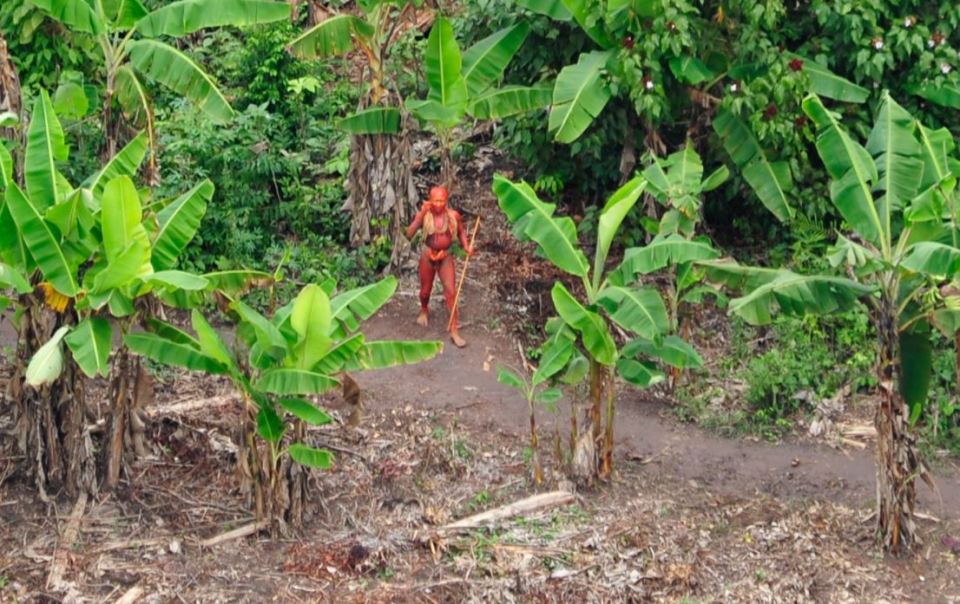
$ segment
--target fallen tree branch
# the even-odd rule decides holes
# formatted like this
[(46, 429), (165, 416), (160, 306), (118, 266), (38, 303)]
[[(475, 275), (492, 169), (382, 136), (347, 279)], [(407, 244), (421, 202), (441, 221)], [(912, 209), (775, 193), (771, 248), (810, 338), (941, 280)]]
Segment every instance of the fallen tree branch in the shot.
[(133, 604), (139, 601), (145, 591), (138, 585), (131, 588), (118, 599), (116, 600), (114, 604)]
[(88, 497), (86, 491), (81, 491), (67, 522), (63, 535), (52, 557), (50, 569), (46, 584), (47, 589), (55, 591), (64, 591), (68, 588), (63, 579), (68, 564), (69, 552), (77, 541), (80, 530), (80, 523), (86, 507)]
[(268, 521), (258, 521), (237, 528), (202, 541), (198, 544), (202, 547), (212, 547), (230, 540), (237, 539), (252, 535), (267, 527)]
[(536, 495), (456, 521), (438, 528), (439, 531), (460, 531), (473, 529), (489, 525), (512, 517), (572, 503), (575, 499), (574, 495), (566, 491), (555, 491)]

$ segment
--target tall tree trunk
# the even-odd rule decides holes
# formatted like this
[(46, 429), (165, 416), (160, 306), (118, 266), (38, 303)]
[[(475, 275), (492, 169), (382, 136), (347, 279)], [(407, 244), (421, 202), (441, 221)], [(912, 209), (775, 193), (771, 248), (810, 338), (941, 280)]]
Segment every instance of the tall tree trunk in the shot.
[(20, 299), (26, 309), (21, 318), (18, 338), (16, 364), (7, 391), (8, 403), (0, 407), (0, 413), (11, 413), (18, 447), (24, 461), (21, 465), (24, 474), (33, 480), (43, 501), (62, 490), (72, 498), (83, 492), (96, 494), (96, 471), (90, 434), (86, 429), (86, 409), (83, 377), (70, 354), (65, 355), (63, 372), (53, 383), (37, 388), (25, 385), (25, 370), (34, 353), (63, 325), (73, 322), (72, 311), (56, 313), (46, 308), (31, 294)]
[(407, 258), (410, 246), (404, 235), (404, 230), (417, 208), (417, 194), (412, 171), (412, 150), (407, 129), (402, 127), (401, 134), (354, 135), (351, 140), (350, 171), (348, 180), (349, 198), (342, 208), (351, 212), (351, 224), (350, 241), (353, 246), (363, 245), (381, 237), (387, 237), (393, 246), (390, 267), (399, 266)]
[(101, 450), (101, 461), (104, 490), (113, 490), (118, 486), (121, 471), (128, 456), (143, 457), (148, 453), (145, 437), (145, 423), (142, 412), (153, 396), (152, 380), (141, 364), (139, 356), (132, 357), (125, 345), (115, 354), (111, 367), (110, 402), (111, 408), (104, 440)]
[(878, 532), (885, 549), (891, 552), (909, 550), (918, 540), (914, 518), (916, 498), (915, 481), (918, 476), (926, 477), (926, 469), (920, 460), (915, 438), (909, 430), (909, 410), (899, 390), (900, 370), (898, 325), (895, 301), (885, 296), (876, 317), (879, 339), (878, 375), (880, 399), (875, 416), (875, 425), (877, 432), (877, 504)]

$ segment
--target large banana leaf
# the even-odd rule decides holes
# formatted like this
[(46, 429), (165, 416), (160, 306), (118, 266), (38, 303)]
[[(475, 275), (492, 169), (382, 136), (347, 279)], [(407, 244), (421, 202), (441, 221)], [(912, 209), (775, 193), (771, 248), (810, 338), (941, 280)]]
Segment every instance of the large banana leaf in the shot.
[(79, 291), (75, 273), (75, 267), (68, 260), (59, 243), (59, 239), (33, 203), (27, 198), (16, 184), (12, 183), (5, 192), (6, 205), (12, 216), (30, 254), (34, 259), (46, 278), (60, 293), (70, 297), (76, 296)]
[(209, 281), (202, 276), (187, 272), (176, 270), (165, 270), (152, 273), (144, 278), (144, 283), (169, 291), (204, 291), (208, 289), (209, 285)]
[(210, 291), (221, 291), (229, 295), (239, 295), (255, 288), (268, 287), (275, 282), (274, 276), (268, 272), (244, 269), (209, 272), (202, 276), (208, 280)]
[(55, 19), (75, 30), (81, 32), (97, 34), (103, 33), (106, 29), (104, 24), (90, 4), (84, 0), (32, 0), (33, 4), (47, 12)]
[(786, 222), (791, 219), (793, 212), (787, 195), (793, 190), (793, 184), (788, 162), (771, 162), (748, 126), (732, 113), (721, 107), (713, 121), (713, 128), (721, 140), (727, 153), (761, 201), (779, 220)]
[(198, 105), (213, 120), (220, 123), (226, 122), (234, 116), (233, 110), (210, 76), (182, 51), (156, 40), (140, 39), (129, 42), (130, 61), (138, 71)]
[(931, 84), (926, 84), (916, 85), (908, 87), (908, 91), (938, 105), (953, 109), (960, 109), (960, 87), (947, 83), (941, 85)]
[(585, 348), (596, 361), (607, 366), (613, 365), (616, 359), (617, 353), (616, 347), (605, 321), (599, 314), (586, 308), (575, 299), (561, 282), (557, 282), (552, 289), (551, 296), (558, 314), (564, 322), (580, 334)]
[(93, 378), (99, 375), (106, 377), (109, 370), (109, 357), (113, 344), (112, 340), (113, 334), (112, 328), (108, 320), (95, 317), (88, 317), (75, 326), (71, 332), (65, 337), (65, 342), (70, 349), (77, 364), (87, 376)]
[(466, 84), (468, 97), (472, 99), (477, 97), (503, 76), (504, 70), (524, 42), (529, 32), (529, 27), (526, 23), (522, 22), (516, 25), (499, 31), (481, 40), (465, 51), (462, 58), (462, 75)]
[(34, 105), (27, 137), (26, 151), (24, 161), (24, 176), (27, 193), (32, 201), (41, 211), (54, 205), (70, 192), (65, 180), (57, 171), (56, 163), (66, 161), (68, 157), (68, 148), (65, 142), (63, 129), (55, 114), (47, 92), (42, 89)]
[(570, 217), (554, 217), (555, 205), (542, 202), (526, 182), (514, 183), (497, 174), (494, 178), (493, 190), (497, 197), (499, 205), (514, 228), (514, 232), (521, 238), (536, 241), (544, 255), (560, 269), (577, 276), (585, 276), (589, 269), (587, 258), (578, 247), (576, 226)]
[(12, 288), (19, 294), (24, 294), (32, 292), (34, 288), (31, 285), (24, 274), (19, 270), (5, 263), (0, 263), (0, 287), (7, 288)]
[(197, 309), (193, 309), (191, 313), (191, 323), (193, 328), (197, 335), (197, 344), (203, 353), (211, 357), (230, 369), (231, 373), (236, 371), (236, 363), (226, 344), (223, 339)]
[(781, 274), (781, 270), (768, 268), (741, 265), (730, 259), (698, 261), (697, 265), (702, 266), (706, 271), (707, 280), (717, 284), (721, 284), (736, 292), (749, 291), (776, 280)]
[[(803, 102), (803, 109), (817, 127), (818, 132), (816, 146), (827, 170), (833, 180), (830, 187), (832, 201), (846, 221), (863, 237), (886, 252), (890, 248), (889, 207), (878, 208), (873, 198), (870, 186), (878, 181), (878, 172), (873, 159), (864, 147), (852, 139), (840, 125), (835, 114), (829, 111), (816, 95), (809, 95)], [(883, 216), (880, 212), (881, 208), (886, 211)]]
[(652, 386), (664, 381), (665, 377), (663, 373), (657, 369), (653, 363), (648, 361), (643, 362), (630, 358), (619, 358), (616, 365), (618, 375), (628, 382), (637, 386), (644, 388)]
[(642, 176), (637, 176), (623, 185), (609, 198), (602, 211), (598, 222), (597, 241), (594, 263), (593, 286), (598, 289), (604, 269), (608, 253), (616, 234), (625, 218), (647, 186), (647, 182)]
[(703, 367), (703, 359), (689, 343), (676, 335), (670, 335), (662, 338), (659, 343), (653, 340), (639, 339), (631, 342), (624, 346), (621, 353), (623, 357), (634, 357), (641, 355), (657, 359), (673, 367), (682, 369)]
[(275, 359), (283, 359), (288, 352), (287, 343), (279, 329), (258, 312), (240, 300), (235, 300), (230, 304), (230, 308), (239, 315), (241, 320), (252, 328), (256, 342), (264, 353)]
[(373, 35), (373, 28), (366, 22), (354, 16), (345, 14), (331, 17), (321, 22), (294, 39), (289, 46), (290, 50), (295, 56), (305, 59), (321, 59), (345, 53), (353, 49), (353, 35), (359, 35), (366, 38)]
[[(800, 275), (785, 269), (774, 270), (774, 278), (770, 279), (772, 269), (759, 269), (761, 273), (754, 278), (764, 282), (742, 297), (731, 300), (730, 309), (749, 323), (759, 325), (770, 323), (774, 305), (787, 314), (827, 314), (851, 307), (858, 297), (871, 293), (873, 288), (845, 278), (822, 275)], [(722, 275), (717, 263), (704, 263), (709, 266), (708, 277), (715, 279)], [(733, 283), (751, 282), (751, 278), (735, 271), (730, 276)], [(749, 267), (737, 267), (749, 271)]]
[(703, 174), (703, 165), (699, 156), (688, 141), (683, 149), (670, 155), (665, 159), (655, 158), (653, 163), (644, 170), (644, 174), (651, 186), (663, 196), (669, 199), (677, 199), (687, 196), (699, 196)]
[(344, 324), (347, 330), (352, 332), (359, 328), (359, 323), (370, 318), (392, 297), (397, 287), (397, 281), (395, 277), (389, 276), (378, 282), (343, 292), (333, 297), (330, 301), (330, 306), (333, 317)]
[(142, 208), (139, 194), (130, 176), (119, 176), (108, 183), (105, 188), (102, 200), (101, 219), (104, 249), (108, 260), (112, 261), (130, 248), (132, 242), (137, 241), (145, 245), (145, 249), (149, 250), (149, 242), (147, 234), (142, 224)]
[(425, 59), (426, 78), (429, 87), (428, 100), (437, 102), (444, 107), (455, 107), (466, 103), (466, 84), (461, 74), (462, 60), (459, 48), (455, 39), (452, 26), (446, 18), (440, 17), (434, 23), (428, 38)]
[(334, 388), (340, 384), (336, 379), (328, 375), (306, 370), (285, 368), (278, 368), (265, 371), (255, 383), (253, 387), (264, 392), (286, 396), (314, 394), (321, 394)]
[(295, 367), (301, 369), (310, 369), (327, 353), (331, 346), (329, 334), (331, 330), (332, 316), (330, 300), (320, 286), (308, 283), (300, 292), (294, 300), (290, 317), (290, 324), (297, 335), (297, 342), (293, 348), (292, 360)]
[(544, 345), (539, 364), (531, 379), (531, 385), (535, 387), (545, 382), (565, 368), (574, 354), (574, 341), (569, 335), (568, 330), (558, 330)]
[(401, 116), (399, 109), (392, 107), (373, 107), (356, 113), (340, 121), (339, 125), (341, 129), (350, 134), (394, 134), (400, 132)]
[(716, 74), (709, 69), (702, 61), (695, 57), (687, 56), (670, 58), (669, 64), (669, 68), (676, 78), (682, 82), (695, 86), (714, 78)]
[(646, 287), (631, 288), (612, 285), (603, 289), (598, 296), (598, 304), (604, 308), (612, 320), (623, 328), (646, 339), (653, 339), (670, 330), (670, 321), (663, 301), (659, 293), (654, 288)]
[(630, 248), (625, 252), (623, 260), (616, 270), (626, 281), (638, 274), (649, 274), (667, 266), (690, 262), (708, 260), (717, 258), (721, 255), (711, 246), (707, 243), (699, 241), (691, 241), (678, 234), (674, 234), (663, 237), (656, 237), (647, 246)]
[(149, 12), (140, 0), (102, 0), (102, 6), (107, 17), (113, 24), (116, 29), (125, 30), (129, 30), (141, 19)]
[(408, 98), (405, 102), (405, 106), (409, 112), (416, 116), (418, 120), (425, 121), (437, 127), (445, 129), (453, 128), (462, 118), (467, 108), (466, 103), (457, 101), (452, 105), (444, 105), (439, 101), (427, 99), (425, 100)]
[(566, 7), (563, 0), (517, 0), (517, 4), (534, 12), (545, 15), (553, 19), (564, 22), (573, 20), (573, 15)]
[(330, 375), (343, 371), (348, 362), (353, 362), (364, 346), (365, 338), (361, 332), (338, 342), (334, 346), (329, 349), (322, 359), (317, 362), (310, 370)]
[(155, 162), (156, 148), (153, 108), (149, 95), (144, 85), (131, 66), (126, 64), (117, 69), (116, 82), (116, 97), (127, 118), (131, 123), (143, 127), (147, 137), (148, 148), (151, 155), (151, 163)]
[(133, 282), (136, 278), (145, 276), (144, 268), (150, 269), (149, 260), (150, 250), (148, 242), (142, 238), (131, 239), (124, 250), (109, 260), (105, 268), (95, 275), (90, 294), (103, 294), (113, 289), (125, 288)]
[(810, 83), (810, 91), (817, 95), (835, 100), (854, 103), (862, 103), (866, 101), (870, 93), (868, 89), (858, 85), (834, 73), (825, 67), (814, 61), (793, 53), (786, 53), (787, 60), (801, 60), (803, 72), (808, 76)]
[(538, 85), (533, 87), (517, 86), (507, 86), (503, 88), (494, 90), (470, 101), (468, 112), (477, 119), (499, 119), (544, 108), (550, 104), (552, 97), (552, 85)]
[(205, 180), (172, 202), (157, 214), (159, 229), (153, 241), (152, 264), (157, 271), (174, 267), (179, 256), (196, 234), (209, 202), (214, 194), (214, 184), (209, 180)]
[(549, 118), (549, 130), (554, 133), (555, 140), (562, 143), (570, 143), (579, 138), (604, 108), (612, 95), (608, 86), (601, 78), (601, 71), (612, 57), (612, 51), (595, 51), (581, 54), (576, 64), (564, 67), (557, 77), (553, 97), (553, 105)]
[(52, 382), (58, 378), (62, 371), (64, 359), (61, 342), (71, 328), (67, 326), (62, 326), (53, 334), (49, 340), (40, 347), (29, 361), (25, 374), (25, 380), (26, 384), (37, 388), (41, 386)]
[(918, 193), (921, 185), (924, 166), (921, 156), (921, 147), (915, 135), (915, 121), (912, 115), (895, 102), (885, 91), (882, 104), (873, 129), (866, 143), (866, 149), (873, 157), (877, 167), (879, 179), (874, 189), (885, 193), (877, 199), (877, 206), (881, 219), (885, 220), (884, 231), (891, 234), (890, 219), (892, 210), (903, 210), (906, 206)]
[(163, 35), (178, 37), (209, 27), (254, 25), (288, 19), (290, 15), (290, 5), (285, 2), (261, 0), (180, 0), (161, 7), (150, 13), (136, 23), (136, 30), (145, 37), (153, 38)]
[(931, 241), (925, 241), (914, 244), (909, 248), (900, 264), (905, 269), (941, 279), (952, 279), (960, 270), (960, 249), (953, 246)]
[(333, 421), (329, 414), (318, 408), (309, 402), (301, 398), (283, 398), (278, 402), (282, 408), (298, 418), (311, 425), (326, 425)]
[(124, 341), (130, 350), (154, 361), (165, 364), (212, 374), (225, 374), (229, 371), (224, 364), (188, 344), (173, 341), (154, 333), (136, 332), (125, 335)]
[(95, 198), (101, 195), (106, 184), (118, 176), (134, 176), (142, 163), (147, 151), (148, 139), (146, 132), (142, 131), (109, 160), (106, 165), (84, 184), (93, 192)]
[(372, 370), (419, 363), (431, 359), (441, 352), (443, 348), (442, 342), (436, 341), (384, 341), (365, 342), (363, 347), (354, 358), (348, 360), (344, 367), (346, 371)]

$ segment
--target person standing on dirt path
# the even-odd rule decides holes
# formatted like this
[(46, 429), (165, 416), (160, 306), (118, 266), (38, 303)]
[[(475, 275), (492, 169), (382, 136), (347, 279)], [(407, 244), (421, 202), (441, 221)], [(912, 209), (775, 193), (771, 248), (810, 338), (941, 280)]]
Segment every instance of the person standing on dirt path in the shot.
[(424, 233), (426, 247), (421, 256), (419, 263), (420, 291), (419, 295), (421, 310), (416, 322), (422, 326), (427, 326), (429, 313), (429, 301), (436, 276), (439, 275), (447, 308), (452, 314), (450, 321), (450, 336), (453, 343), (462, 349), (466, 344), (465, 340), (459, 335), (457, 321), (457, 311), (453, 309), (455, 297), (455, 259), (450, 253), (450, 249), (455, 239), (459, 239), (460, 244), (468, 256), (473, 256), (474, 249), (467, 239), (466, 229), (460, 214), (447, 206), (448, 192), (444, 186), (435, 186), (430, 191), (429, 198), (423, 205), (406, 231), (406, 235), (409, 240), (422, 228)]

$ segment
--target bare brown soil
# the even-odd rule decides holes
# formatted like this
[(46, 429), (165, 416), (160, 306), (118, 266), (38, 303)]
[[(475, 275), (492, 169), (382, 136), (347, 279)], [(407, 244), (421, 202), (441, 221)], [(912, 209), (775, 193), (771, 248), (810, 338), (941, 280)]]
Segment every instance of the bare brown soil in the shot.
[[(486, 172), (467, 190), (470, 210), (484, 215), (480, 251), (465, 285), (461, 331), (470, 345), (462, 350), (448, 344), (440, 357), (416, 367), (358, 375), (366, 416), (359, 429), (339, 424), (309, 431), (310, 440), (338, 452), (335, 470), (312, 475), (313, 502), (304, 531), (279, 540), (260, 534), (207, 547), (201, 541), (251, 523), (248, 503), (238, 489), (231, 441), (242, 403), (223, 380), (171, 373), (161, 374), (149, 434), (155, 454), (137, 462), (117, 493), (92, 502), (71, 522), (72, 501), (45, 505), (24, 485), (5, 476), (16, 460), (0, 458), (0, 602), (113, 602), (125, 595), (141, 602), (960, 602), (960, 551), (952, 537), (960, 534), (960, 483), (948, 464), (937, 475), (941, 498), (921, 486), (923, 546), (913, 555), (894, 560), (880, 555), (872, 535), (873, 462), (870, 448), (836, 448), (803, 439), (776, 444), (719, 438), (671, 419), (668, 400), (622, 388), (618, 406), (616, 471), (612, 481), (577, 495), (577, 503), (502, 522), (494, 528), (440, 536), (438, 525), (533, 494), (526, 457), (527, 406), (516, 393), (495, 381), (498, 363), (520, 368), (526, 331), (549, 313), (549, 288), (558, 276), (530, 255), (521, 258), (494, 211)], [(367, 325), (369, 338), (443, 338), (446, 318), (438, 291), (429, 327), (416, 326), (416, 283), (407, 276), (393, 302)], [(566, 404), (557, 418), (541, 413), (544, 459), (551, 460), (553, 423), (566, 430)], [(569, 487), (550, 466), (548, 488)], [(337, 400), (325, 401), (339, 414)]]

